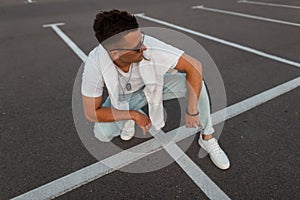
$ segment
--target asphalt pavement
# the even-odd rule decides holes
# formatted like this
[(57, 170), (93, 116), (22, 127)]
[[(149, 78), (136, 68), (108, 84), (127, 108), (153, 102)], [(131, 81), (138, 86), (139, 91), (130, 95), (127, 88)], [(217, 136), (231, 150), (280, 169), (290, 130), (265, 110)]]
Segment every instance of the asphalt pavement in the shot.
[[(141, 27), (162, 27), (179, 31), (192, 38), (204, 47), (216, 64), (224, 82), (228, 107), (249, 98), (300, 77), (300, 8), (293, 8), (245, 3), (230, 0), (226, 1), (218, 0), (189, 0), (185, 1), (131, 0), (127, 1), (117, 0), (104, 1), (94, 0), (38, 0), (34, 1), (12, 0), (0, 1), (0, 71), (1, 75), (0, 84), (0, 199), (9, 199), (18, 196), (91, 165), (98, 161), (84, 145), (77, 132), (72, 113), (72, 96), (74, 83), (79, 69), (83, 61), (52, 29), (42, 25), (56, 23), (65, 23), (58, 28), (66, 35), (87, 55), (97, 44), (92, 28), (94, 16), (100, 10), (120, 9), (135, 13), (143, 13), (148, 17), (185, 28), (181, 30), (141, 17), (137, 18)], [(299, 85), (293, 89), (226, 120), (219, 142), (230, 158), (231, 164), (230, 170), (223, 171), (215, 167), (207, 156), (203, 158), (198, 158), (199, 148), (195, 135), (189, 137), (191, 144), (185, 153), (230, 199), (298, 199), (300, 195), (299, 171), (300, 91)], [(57, 199), (203, 199), (209, 198), (175, 161), (161, 169), (146, 173), (129, 173), (121, 169), (84, 183), (79, 187), (58, 195)], [(168, 116), (165, 132), (178, 128), (180, 124), (180, 114), (177, 101), (172, 100), (165, 103)], [(246, 48), (235, 47), (185, 31), (190, 30), (262, 52), (272, 56), (268, 57), (249, 52)], [(275, 22), (200, 9), (191, 8), (200, 5), (210, 8), (279, 20)], [(130, 148), (149, 140), (136, 138), (127, 143), (117, 138), (112, 142), (125, 149)], [(300, 2), (295, 0), (279, 1), (272, 0), (273, 4), (300, 6)], [(163, 149), (158, 154), (172, 160)], [(148, 156), (135, 162), (147, 163)], [(281, 23), (278, 21), (294, 23), (294, 25)], [(216, 129), (223, 128), (216, 125)]]

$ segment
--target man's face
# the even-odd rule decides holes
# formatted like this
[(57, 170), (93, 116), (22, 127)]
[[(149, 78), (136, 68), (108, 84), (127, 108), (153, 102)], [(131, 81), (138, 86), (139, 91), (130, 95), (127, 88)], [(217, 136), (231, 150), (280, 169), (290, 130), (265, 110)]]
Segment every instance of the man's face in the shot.
[(143, 44), (144, 40), (144, 34), (138, 29), (139, 30), (129, 32), (129, 33), (124, 36), (121, 41), (116, 44), (116, 48), (111, 49), (110, 51), (115, 53), (115, 60), (117, 59), (121, 61), (122, 62), (140, 62), (143, 58), (143, 51), (145, 51), (147, 47)]

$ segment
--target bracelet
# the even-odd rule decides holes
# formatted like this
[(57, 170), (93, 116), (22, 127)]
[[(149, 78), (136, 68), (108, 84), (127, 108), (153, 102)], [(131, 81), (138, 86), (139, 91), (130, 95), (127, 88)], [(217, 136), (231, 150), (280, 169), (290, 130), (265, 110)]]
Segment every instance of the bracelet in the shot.
[(186, 114), (190, 116), (198, 116), (199, 115), (199, 111), (196, 111), (198, 112), (194, 114), (190, 114), (187, 110), (186, 108)]

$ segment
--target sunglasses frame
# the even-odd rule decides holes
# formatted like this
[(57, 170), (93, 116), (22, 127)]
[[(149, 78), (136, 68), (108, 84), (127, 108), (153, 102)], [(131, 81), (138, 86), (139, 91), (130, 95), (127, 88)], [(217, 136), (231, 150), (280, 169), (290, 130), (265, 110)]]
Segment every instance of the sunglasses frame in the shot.
[(131, 51), (141, 52), (143, 44), (144, 44), (144, 39), (145, 35), (142, 31), (141, 34), (142, 32), (142, 38), (140, 42), (137, 46), (138, 47), (130, 49), (128, 48), (119, 48), (111, 49), (110, 51), (118, 50), (122, 50)]

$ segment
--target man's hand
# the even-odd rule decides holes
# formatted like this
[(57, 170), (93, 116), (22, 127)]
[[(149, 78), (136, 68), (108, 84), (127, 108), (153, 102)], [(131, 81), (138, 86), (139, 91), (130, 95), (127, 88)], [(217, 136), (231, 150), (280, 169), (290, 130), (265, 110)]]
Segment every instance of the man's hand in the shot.
[(193, 128), (200, 127), (201, 125), (199, 120), (199, 116), (198, 115), (196, 116), (191, 116), (186, 113), (185, 116), (185, 126), (188, 128)]
[(132, 118), (135, 122), (135, 123), (142, 129), (144, 136), (147, 132), (151, 127), (151, 121), (149, 117), (148, 116), (137, 111), (131, 111), (131, 114)]

